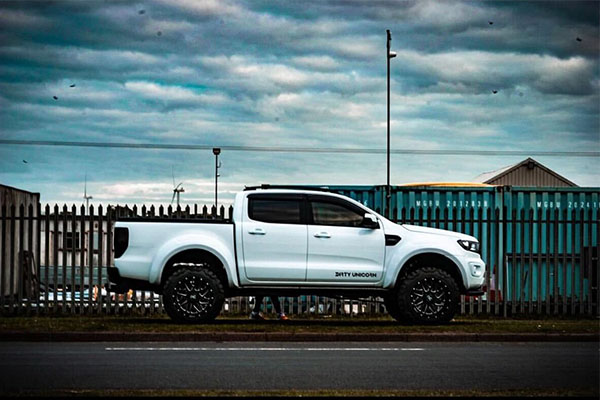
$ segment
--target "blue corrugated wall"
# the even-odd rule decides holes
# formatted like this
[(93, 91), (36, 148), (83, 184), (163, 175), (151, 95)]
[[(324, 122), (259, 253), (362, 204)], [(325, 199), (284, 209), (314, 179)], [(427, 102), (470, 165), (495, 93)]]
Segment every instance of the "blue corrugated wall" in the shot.
[[(600, 188), (540, 188), (503, 186), (487, 187), (396, 186), (391, 188), (391, 214), (385, 210), (386, 186), (328, 186), (331, 190), (349, 196), (395, 221), (435, 227), (466, 233), (477, 237), (482, 244), (482, 257), (487, 263), (489, 272), (486, 284), (485, 308), (495, 307), (497, 312), (598, 313), (598, 268)], [(482, 306), (480, 298), (473, 307)], [(472, 299), (467, 300), (473, 305)]]

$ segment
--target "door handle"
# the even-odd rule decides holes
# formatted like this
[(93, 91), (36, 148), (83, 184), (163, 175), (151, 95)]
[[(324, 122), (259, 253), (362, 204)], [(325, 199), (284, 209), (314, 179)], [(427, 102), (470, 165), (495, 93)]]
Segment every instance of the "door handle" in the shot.
[(260, 228), (256, 228), (253, 230), (248, 231), (249, 234), (256, 235), (265, 235), (266, 233), (266, 231), (264, 229)]
[(331, 235), (329, 233), (325, 232), (321, 232), (314, 234), (314, 237), (319, 238), (331, 238)]

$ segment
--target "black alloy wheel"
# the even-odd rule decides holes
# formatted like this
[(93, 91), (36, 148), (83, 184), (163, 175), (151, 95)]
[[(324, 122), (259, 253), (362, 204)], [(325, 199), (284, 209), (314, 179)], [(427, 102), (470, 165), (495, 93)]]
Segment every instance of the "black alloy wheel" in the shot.
[(427, 277), (417, 282), (412, 288), (410, 295), (411, 303), (414, 309), (422, 319), (429, 319), (445, 310), (448, 306), (450, 302), (450, 291), (447, 284), (443, 280), (432, 277)]
[(403, 319), (418, 323), (433, 324), (440, 324), (449, 322), (457, 312), (460, 294), (457, 282), (450, 274), (445, 271), (438, 268), (430, 267), (425, 267), (411, 272), (404, 277), (398, 291), (398, 308)]
[(165, 309), (170, 317), (177, 322), (192, 323), (199, 323), (213, 320), (220, 313), (224, 298), (224, 292), (222, 284), (214, 272), (204, 267), (186, 267), (175, 271), (166, 281), (164, 291)]

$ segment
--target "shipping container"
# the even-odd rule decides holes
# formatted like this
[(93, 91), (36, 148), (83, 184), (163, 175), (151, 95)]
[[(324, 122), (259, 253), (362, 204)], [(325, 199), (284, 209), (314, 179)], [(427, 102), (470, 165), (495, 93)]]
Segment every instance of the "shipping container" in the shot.
[(331, 190), (350, 197), (398, 222), (434, 227), (470, 234), (478, 238), (482, 245), (482, 257), (488, 266), (486, 281), (486, 295), (482, 298), (465, 300), (461, 306), (471, 312), (516, 313), (520, 312), (539, 313), (598, 313), (598, 269), (600, 188), (539, 188), (483, 185), (479, 186), (452, 186), (428, 184), (424, 185), (391, 187), (391, 214), (386, 211), (386, 186), (328, 186)]

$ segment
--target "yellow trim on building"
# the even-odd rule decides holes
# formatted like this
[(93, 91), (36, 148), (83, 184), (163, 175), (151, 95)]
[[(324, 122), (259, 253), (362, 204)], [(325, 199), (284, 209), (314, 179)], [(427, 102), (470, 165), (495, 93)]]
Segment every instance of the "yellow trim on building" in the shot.
[(411, 183), (396, 185), (395, 186), (403, 187), (414, 186), (419, 186), (440, 187), (493, 187), (498, 185), (484, 184), (485, 183), (462, 182), (414, 182), (416, 183)]

